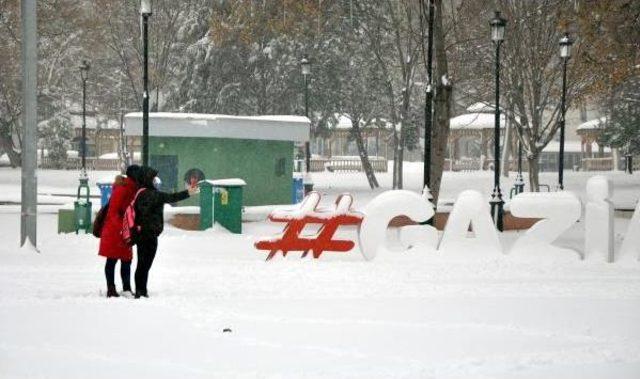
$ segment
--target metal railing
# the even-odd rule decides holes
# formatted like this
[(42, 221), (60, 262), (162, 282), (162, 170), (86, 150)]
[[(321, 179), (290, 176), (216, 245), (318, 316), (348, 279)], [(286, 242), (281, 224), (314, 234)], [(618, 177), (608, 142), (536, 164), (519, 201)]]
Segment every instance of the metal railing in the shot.
[(613, 162), (613, 158), (609, 157), (603, 158), (583, 158), (581, 162), (581, 169), (584, 171), (610, 171), (614, 169)]
[[(310, 171), (315, 172), (321, 172), (326, 170), (332, 172), (340, 171), (345, 172), (359, 172), (363, 171), (361, 161), (359, 157), (333, 157), (329, 158), (321, 157), (315, 157), (311, 159)], [(383, 157), (370, 157), (369, 160), (373, 168), (374, 172), (388, 172), (388, 161)]]
[[(69, 158), (62, 163), (47, 157), (39, 159), (38, 166), (41, 169), (51, 169), (74, 170), (80, 170), (82, 166), (81, 159), (79, 158)], [(121, 161), (118, 159), (108, 159), (86, 158), (86, 169), (93, 171), (120, 171), (121, 167)]]

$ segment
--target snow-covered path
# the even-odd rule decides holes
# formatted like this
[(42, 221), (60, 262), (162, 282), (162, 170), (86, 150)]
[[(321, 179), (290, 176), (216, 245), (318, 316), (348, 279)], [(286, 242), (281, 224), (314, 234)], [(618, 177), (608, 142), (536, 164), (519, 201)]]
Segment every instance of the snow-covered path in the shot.
[[(104, 261), (96, 255), (98, 241), (91, 236), (56, 235), (54, 212), (43, 212), (39, 217), (39, 254), (18, 250), (19, 206), (0, 206), (0, 226), (4, 243), (0, 245), (0, 378), (419, 378), (639, 378), (640, 367), (640, 263), (633, 260), (608, 264), (595, 260), (582, 261), (567, 251), (541, 252), (539, 256), (486, 256), (469, 252), (455, 256), (444, 256), (415, 249), (403, 254), (387, 250), (374, 261), (365, 262), (358, 251), (342, 254), (324, 254), (320, 260), (301, 259), (295, 254), (264, 262), (265, 253), (252, 249), (254, 237), (277, 232), (279, 227), (263, 222), (245, 223), (245, 235), (232, 235), (222, 231), (188, 232), (167, 228), (150, 276), (150, 299), (102, 298)], [(317, 187), (330, 198), (347, 189), (354, 191), (359, 207), (373, 197), (362, 177), (317, 176)], [(491, 181), (483, 174), (451, 178), (447, 198), (469, 185), (480, 190)], [(620, 201), (635, 201), (640, 176), (627, 177), (615, 176)], [(563, 236), (558, 244), (567, 247), (581, 247), (583, 234), (581, 222)], [(40, 176), (45, 187), (67, 189), (74, 181), (46, 172)], [(628, 220), (616, 219), (616, 245), (620, 244)], [(585, 179), (581, 173), (567, 176), (578, 192)], [(502, 243), (508, 247), (518, 234), (503, 234)], [(407, 188), (418, 189), (419, 178), (410, 177)], [(10, 179), (2, 184), (6, 193), (15, 185)], [(343, 235), (355, 237), (355, 229), (341, 231)], [(10, 175), (0, 171), (0, 179)]]
[[(319, 262), (291, 256), (264, 263), (264, 254), (251, 249), (251, 234), (267, 233), (272, 227), (258, 222), (248, 226), (248, 234), (242, 237), (221, 232), (191, 233), (171, 229), (163, 239), (150, 280), (150, 300), (114, 299), (101, 298), (103, 261), (95, 255), (97, 241), (89, 236), (43, 234), (40, 254), (21, 252), (4, 245), (0, 251), (0, 377), (15, 378), (122, 378), (298, 377), (411, 378), (637, 378), (640, 371), (640, 266), (635, 262), (610, 264), (580, 261), (571, 255), (533, 259), (513, 257), (444, 257), (415, 250), (401, 255), (390, 252), (366, 263), (355, 251), (344, 255), (325, 255)], [(7, 224), (7, 214), (0, 214), (0, 220), (15, 237), (18, 225)], [(53, 229), (54, 215), (42, 215), (41, 225)]]

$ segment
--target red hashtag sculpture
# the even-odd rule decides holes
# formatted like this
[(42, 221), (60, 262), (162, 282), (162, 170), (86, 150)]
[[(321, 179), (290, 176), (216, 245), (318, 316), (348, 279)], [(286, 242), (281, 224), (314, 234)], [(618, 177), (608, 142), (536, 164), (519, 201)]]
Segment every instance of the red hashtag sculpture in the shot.
[[(282, 252), (284, 257), (289, 251), (301, 251), (303, 259), (311, 251), (317, 260), (324, 251), (339, 252), (349, 252), (354, 246), (354, 242), (349, 240), (332, 239), (338, 228), (342, 225), (359, 225), (363, 218), (362, 214), (352, 211), (351, 207), (353, 200), (350, 194), (339, 195), (335, 203), (335, 208), (329, 211), (317, 210), (321, 197), (318, 192), (311, 192), (305, 198), (298, 208), (290, 211), (276, 210), (269, 215), (269, 220), (273, 222), (286, 223), (283, 233), (275, 237), (259, 239), (254, 246), (259, 250), (270, 251), (267, 260), (272, 259), (278, 251)], [(300, 236), (306, 225), (317, 224), (322, 225), (316, 234), (311, 236)]]

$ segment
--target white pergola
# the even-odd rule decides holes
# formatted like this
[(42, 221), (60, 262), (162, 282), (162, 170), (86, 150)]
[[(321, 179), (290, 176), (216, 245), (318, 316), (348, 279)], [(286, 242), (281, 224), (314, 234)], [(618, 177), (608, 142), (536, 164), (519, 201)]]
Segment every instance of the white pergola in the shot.
[[(464, 140), (469, 138), (476, 141), (480, 141), (480, 156), (476, 157), (466, 157), (479, 163), (479, 169), (484, 169), (484, 165), (482, 161), (489, 157), (493, 158), (492, 142), (494, 134), (495, 118), (494, 107), (486, 103), (475, 103), (467, 108), (467, 113), (450, 119), (449, 152), (452, 165), (463, 158), (460, 153), (460, 143)], [(506, 126), (507, 120), (505, 116), (501, 113), (500, 118), (500, 127), (502, 131)], [(468, 142), (465, 146), (468, 150)]]
[(602, 117), (590, 120), (579, 125), (576, 130), (577, 134), (581, 137), (581, 152), (583, 157), (593, 157), (593, 149), (594, 145), (598, 149), (598, 153), (602, 156), (604, 153), (604, 147), (598, 144), (597, 142), (607, 122), (607, 116)]

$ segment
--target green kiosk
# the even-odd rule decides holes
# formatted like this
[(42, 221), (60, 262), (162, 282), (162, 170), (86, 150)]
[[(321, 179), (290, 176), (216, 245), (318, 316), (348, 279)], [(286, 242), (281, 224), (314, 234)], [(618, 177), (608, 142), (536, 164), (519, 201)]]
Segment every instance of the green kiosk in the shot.
[[(150, 165), (158, 170), (164, 191), (178, 191), (190, 186), (200, 184), (201, 194), (181, 203), (176, 206), (202, 206), (201, 197), (206, 196), (213, 200), (212, 207), (216, 210), (247, 206), (291, 204), (293, 184), (293, 161), (295, 149), (309, 140), (310, 121), (307, 117), (293, 116), (237, 116), (205, 114), (167, 113), (149, 113), (149, 136)], [(125, 133), (134, 146), (142, 134), (142, 113), (130, 113), (125, 116)], [(234, 232), (240, 232), (240, 226), (221, 221), (214, 213), (215, 220)], [(201, 220), (201, 229), (210, 221)]]

